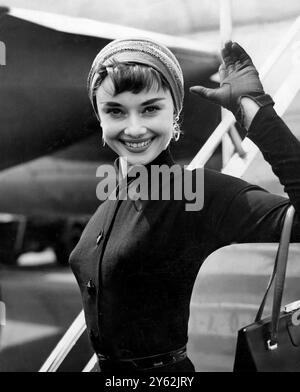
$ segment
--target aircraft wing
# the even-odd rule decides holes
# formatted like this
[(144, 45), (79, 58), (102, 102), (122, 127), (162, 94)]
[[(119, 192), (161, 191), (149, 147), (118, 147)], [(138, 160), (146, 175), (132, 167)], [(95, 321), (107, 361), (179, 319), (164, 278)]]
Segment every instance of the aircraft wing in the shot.
[[(183, 68), (187, 86), (206, 81), (218, 69), (219, 61), (217, 54), (201, 50), (198, 44), (189, 40), (89, 20), (20, 9), (9, 9), (1, 8), (0, 13), (0, 40), (6, 45), (6, 65), (0, 67), (0, 122), (1, 126), (0, 163), (0, 170), (55, 152), (86, 138), (100, 130), (89, 102), (86, 90), (86, 81), (90, 66), (97, 52), (112, 39), (122, 36), (149, 36), (168, 45), (178, 58)], [(187, 108), (186, 125), (191, 137), (183, 147), (190, 151), (189, 155), (194, 154), (218, 121), (216, 108), (208, 108), (213, 119), (209, 121), (209, 131), (204, 126), (200, 132), (199, 127), (207, 115), (207, 108), (205, 104), (196, 115), (195, 105), (199, 106), (199, 99)], [(99, 142), (99, 158), (101, 161), (101, 148)], [(188, 97), (187, 102), (191, 103), (193, 99)], [(197, 132), (192, 130), (197, 126)]]

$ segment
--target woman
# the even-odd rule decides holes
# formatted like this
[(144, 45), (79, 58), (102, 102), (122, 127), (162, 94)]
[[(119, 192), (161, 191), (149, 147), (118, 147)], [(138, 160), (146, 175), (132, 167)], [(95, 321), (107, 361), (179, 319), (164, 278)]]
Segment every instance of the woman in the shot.
[[(143, 164), (148, 175), (155, 165), (167, 165), (170, 169), (174, 164), (169, 147), (172, 139), (179, 140), (178, 118), (183, 104), (183, 80), (181, 68), (172, 53), (165, 47), (151, 40), (128, 39), (113, 41), (98, 54), (92, 66), (88, 81), (89, 96), (102, 128), (104, 142), (120, 156), (115, 163), (116, 170), (124, 176), (118, 185), (117, 196), (102, 203), (86, 227), (78, 244), (70, 256), (70, 263), (81, 290), (88, 332), (93, 347), (98, 356), (101, 371), (196, 371), (186, 354), (186, 349), (190, 299), (195, 278), (204, 259), (216, 249), (234, 242), (274, 242), (279, 240), (283, 218), (291, 200), (297, 212), (292, 235), (293, 241), (299, 241), (300, 175), (300, 144), (272, 108), (274, 102), (264, 92), (256, 70), (246, 52), (236, 43), (228, 42), (222, 52), (224, 62), (220, 69), (221, 87), (213, 91), (197, 85), (191, 91), (228, 108), (248, 131), (248, 135), (258, 146), (286, 189), (290, 200), (269, 193), (244, 181), (209, 170), (204, 171), (204, 205), (200, 211), (186, 211), (184, 198), (176, 199), (172, 193), (168, 201), (160, 196), (158, 200), (119, 197), (124, 191), (128, 193), (133, 182), (129, 177), (130, 171)], [(150, 189), (158, 185), (150, 182)], [(164, 187), (166, 183), (160, 183), (159, 188)], [(187, 170), (182, 169), (180, 176)]]

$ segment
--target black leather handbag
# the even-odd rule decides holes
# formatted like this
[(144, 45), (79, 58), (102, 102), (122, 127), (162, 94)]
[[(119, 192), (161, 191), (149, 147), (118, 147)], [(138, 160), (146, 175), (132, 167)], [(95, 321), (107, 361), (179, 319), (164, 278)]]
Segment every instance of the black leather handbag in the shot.
[[(276, 256), (273, 272), (271, 277), (265, 294), (255, 319), (255, 322), (239, 330), (236, 349), (233, 372), (296, 372), (300, 371), (300, 301), (293, 302), (285, 307), (284, 311), (280, 312), (286, 272), (291, 230), (295, 211), (292, 205), (287, 211)], [(275, 277), (275, 284), (271, 317), (262, 319), (262, 315), (267, 297)]]

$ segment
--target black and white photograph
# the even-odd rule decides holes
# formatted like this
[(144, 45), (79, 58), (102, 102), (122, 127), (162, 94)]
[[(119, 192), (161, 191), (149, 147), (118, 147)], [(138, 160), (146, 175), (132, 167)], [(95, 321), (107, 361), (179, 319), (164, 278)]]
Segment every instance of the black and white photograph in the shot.
[(217, 373), (300, 372), (300, 1), (294, 0), (2, 0), (0, 4), (0, 373), (90, 372), (99, 374), (105, 390), (162, 389), (166, 387), (189, 390), (200, 387), (199, 373)]

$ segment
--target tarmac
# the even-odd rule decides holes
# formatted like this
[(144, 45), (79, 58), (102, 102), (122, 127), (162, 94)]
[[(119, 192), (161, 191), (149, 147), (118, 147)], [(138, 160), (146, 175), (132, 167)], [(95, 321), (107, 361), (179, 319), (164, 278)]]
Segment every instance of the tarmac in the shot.
[[(8, 267), (0, 264), (2, 299), (6, 307), (6, 325), (1, 327), (0, 344), (0, 372), (34, 372), (38, 371), (62, 336), (81, 310), (81, 300), (79, 290), (73, 274), (68, 267), (58, 267), (54, 264), (46, 265), (38, 265), (30, 267)], [(92, 354), (87, 343), (84, 352), (72, 359), (70, 363), (66, 365), (65, 370), (82, 370), (88, 359), (88, 353)]]

